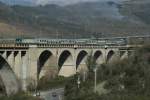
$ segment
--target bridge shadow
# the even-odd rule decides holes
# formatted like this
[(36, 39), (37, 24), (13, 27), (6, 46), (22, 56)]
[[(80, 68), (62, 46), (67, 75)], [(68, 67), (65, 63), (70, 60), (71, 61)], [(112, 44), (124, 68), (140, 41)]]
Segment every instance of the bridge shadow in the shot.
[(71, 57), (71, 53), (70, 52), (66, 50), (66, 51), (63, 52), (60, 56), (58, 61), (59, 71), (61, 68), (67, 60), (69, 57), (70, 55)]
[(78, 67), (79, 67), (81, 63), (86, 63), (83, 61), (84, 59), (88, 54), (87, 52), (83, 50), (83, 51), (80, 52), (77, 57), (76, 64), (76, 69), (78, 69)]
[(6, 60), (0, 55), (0, 77), (1, 81), (0, 79), (1, 86), (5, 86), (2, 88), (2, 91), (6, 93), (7, 95), (14, 94), (18, 92), (20, 88), (20, 85), (18, 80), (15, 74), (12, 70), (10, 66)]
[(52, 53), (50, 51), (46, 50), (42, 52), (39, 57), (37, 64), (37, 74), (38, 80), (40, 78), (40, 74), (45, 65), (45, 64), (49, 59), (52, 55)]
[(104, 62), (103, 57), (102, 59), (103, 55), (102, 52), (98, 50), (98, 51), (95, 52), (93, 57), (95, 58), (93, 58), (95, 63), (100, 64)]
[(76, 69), (73, 61), (73, 57), (70, 51), (66, 50), (62, 52), (58, 60), (59, 72), (59, 74), (58, 75), (67, 77), (72, 75), (76, 73)]
[(112, 49), (111, 51), (109, 51), (107, 55), (106, 62), (109, 63), (113, 61), (113, 57), (115, 53)]

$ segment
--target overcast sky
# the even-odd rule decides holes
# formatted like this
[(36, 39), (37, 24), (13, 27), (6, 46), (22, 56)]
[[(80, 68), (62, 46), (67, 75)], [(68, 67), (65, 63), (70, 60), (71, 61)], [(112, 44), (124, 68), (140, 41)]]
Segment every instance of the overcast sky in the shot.
[(116, 1), (114, 2), (122, 1), (126, 1), (124, 0), (0, 0), (1, 1), (2, 1), (9, 4), (25, 4), (23, 3), (32, 4), (40, 5), (51, 4), (57, 4), (61, 5), (74, 4), (80, 2), (85, 2), (89, 1), (87, 2), (101, 1)]
[[(89, 1), (87, 2), (101, 1), (117, 1), (115, 2), (122, 1), (126, 1), (124, 0), (30, 0), (32, 1), (33, 1), (37, 4), (45, 4), (49, 3), (54, 4), (71, 4), (80, 2), (84, 2)], [(29, 1), (29, 0), (28, 0), (28, 1)]]

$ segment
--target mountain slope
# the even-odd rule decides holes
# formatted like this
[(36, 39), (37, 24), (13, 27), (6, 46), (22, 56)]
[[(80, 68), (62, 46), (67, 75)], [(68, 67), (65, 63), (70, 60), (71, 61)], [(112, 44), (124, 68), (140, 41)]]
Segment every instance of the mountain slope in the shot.
[(122, 8), (119, 10), (123, 13), (122, 14), (126, 15), (135, 19), (138, 19), (142, 21), (147, 24), (150, 24), (150, 16), (149, 18), (150, 14), (150, 11), (149, 13), (150, 7), (150, 1), (148, 0), (130, 0), (132, 1), (128, 1), (124, 2), (124, 4)]
[[(134, 3), (137, 1), (132, 2), (134, 1), (127, 1), (122, 3), (110, 2), (88, 2), (70, 5), (64, 6), (60, 6), (52, 4), (43, 6), (30, 7), (26, 6), (20, 6), (18, 5), (14, 6), (10, 6), (0, 3), (0, 21), (1, 23), (9, 25), (15, 27), (18, 32), (16, 35), (17, 37), (21, 31), (21, 35), (25, 36), (30, 36), (32, 37), (39, 36), (48, 37), (46, 36), (53, 37), (57, 37), (55, 36), (64, 37), (72, 37), (73, 33), (76, 36), (84, 37), (85, 36), (91, 36), (91, 33), (103, 33), (102, 36), (117, 36), (134, 35), (138, 35), (149, 34), (150, 28), (150, 23), (149, 12), (148, 12), (150, 8), (149, 3), (145, 3), (147, 0), (140, 1), (143, 3)], [(15, 36), (15, 32), (13, 29), (12, 31), (14, 34), (13, 36)], [(4, 29), (2, 33), (4, 34), (5, 33)], [(0, 28), (0, 33), (2, 29), (3, 28)]]

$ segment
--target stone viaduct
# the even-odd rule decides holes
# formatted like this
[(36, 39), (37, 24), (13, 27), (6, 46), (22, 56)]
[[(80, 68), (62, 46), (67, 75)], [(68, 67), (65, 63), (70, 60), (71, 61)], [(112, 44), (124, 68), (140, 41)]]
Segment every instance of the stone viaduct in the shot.
[(50, 73), (51, 78), (52, 77), (57, 74), (58, 75), (67, 77), (77, 73), (75, 72), (79, 72), (88, 70), (86, 66), (86, 60), (88, 55), (92, 54), (97, 64), (108, 63), (110, 62), (128, 57), (134, 49), (134, 46), (127, 45), (125, 40), (123, 39), (114, 40), (102, 39), (97, 40), (87, 39), (70, 40), (64, 39), (55, 40), (53, 39), (1, 39), (0, 42), (0, 77), (1, 81), (2, 79), (3, 84), (7, 85), (5, 88), (7, 93), (9, 94), (19, 90), (14, 87), (18, 87), (18, 80), (21, 84), (21, 87), (24, 91), (29, 83), (29, 80), (34, 80), (36, 81), (43, 76)]

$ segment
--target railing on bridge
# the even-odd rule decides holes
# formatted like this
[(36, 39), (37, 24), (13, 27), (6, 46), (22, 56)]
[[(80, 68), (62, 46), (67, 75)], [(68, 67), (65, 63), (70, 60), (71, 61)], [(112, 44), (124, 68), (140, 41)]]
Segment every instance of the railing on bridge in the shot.
[(84, 45), (91, 46), (89, 45), (102, 46), (119, 46), (132, 45), (148, 43), (150, 42), (150, 35), (146, 36), (134, 36), (122, 37), (106, 38), (89, 39), (45, 39), (47, 38), (43, 39), (41, 38), (37, 39), (25, 39), (21, 38), (13, 39), (0, 39), (0, 47), (11, 46), (20, 47), (18, 46), (25, 47), (29, 47), (29, 45), (42, 45), (40, 46), (45, 45)]

